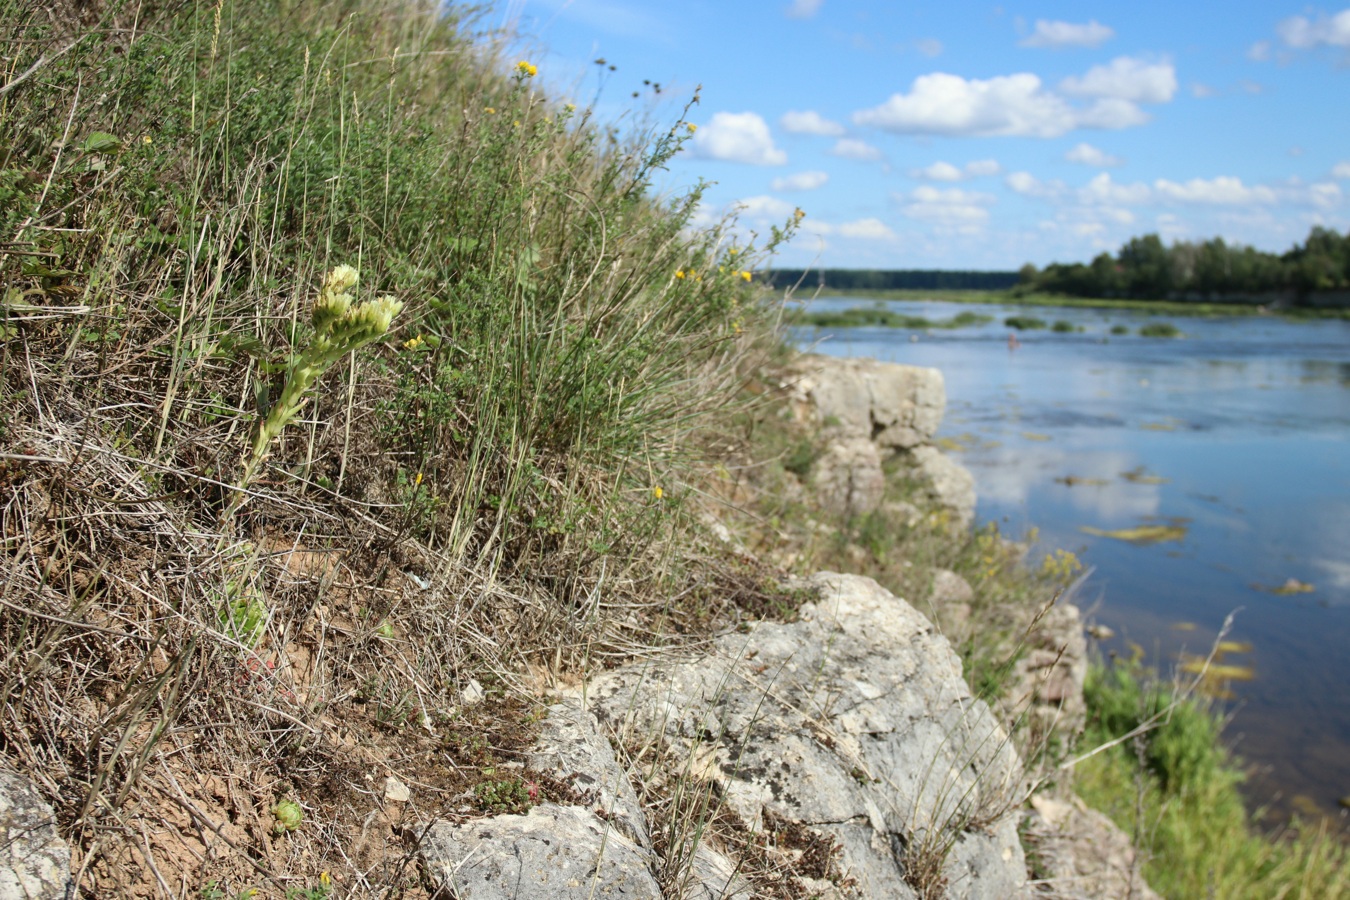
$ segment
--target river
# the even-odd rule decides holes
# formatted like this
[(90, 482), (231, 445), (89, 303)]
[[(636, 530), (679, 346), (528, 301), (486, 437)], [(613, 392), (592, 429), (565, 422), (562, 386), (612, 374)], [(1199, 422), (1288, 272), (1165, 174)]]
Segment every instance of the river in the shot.
[[(1235, 616), (1221, 660), (1238, 680), (1209, 686), (1232, 717), (1224, 737), (1252, 768), (1245, 788), (1251, 801), (1279, 818), (1290, 812), (1334, 812), (1350, 791), (1350, 321), (1289, 321), (1276, 317), (1169, 318), (1128, 311), (1063, 308), (1020, 308), (925, 301), (888, 301), (890, 310), (940, 321), (968, 311), (994, 316), (989, 324), (948, 330), (869, 327), (797, 329), (796, 339), (820, 352), (940, 368), (945, 377), (949, 408), (938, 438), (976, 477), (979, 522), (994, 520), (1005, 534), (1017, 537), (1039, 528), (1036, 552), (1070, 548), (1094, 571), (1080, 603), (1098, 602), (1090, 619), (1117, 632), (1100, 650), (1129, 656), (1143, 651), (1145, 662), (1170, 672), (1186, 654), (1206, 654), (1228, 614)], [(1013, 314), (1067, 322), (1077, 331), (1019, 331), (1020, 346), (1010, 350), (1004, 318)], [(810, 302), (812, 311), (873, 305), (871, 300), (826, 296)], [(1141, 338), (1140, 325), (1170, 321), (1184, 333), (1178, 338)], [(1143, 527), (1154, 542), (1129, 541), (1103, 533)]]

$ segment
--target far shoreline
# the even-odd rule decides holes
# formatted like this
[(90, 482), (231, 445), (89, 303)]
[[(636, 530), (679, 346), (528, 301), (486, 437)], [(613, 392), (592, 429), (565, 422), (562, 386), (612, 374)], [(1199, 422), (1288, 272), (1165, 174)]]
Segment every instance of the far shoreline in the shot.
[(819, 297), (841, 297), (871, 300), (926, 301), (1012, 306), (1086, 308), (1139, 311), (1159, 315), (1201, 317), (1232, 316), (1275, 316), (1292, 319), (1333, 319), (1350, 320), (1350, 308), (1290, 307), (1275, 308), (1253, 304), (1194, 302), (1180, 301), (1082, 297), (1040, 293), (1019, 295), (1006, 290), (847, 289), (834, 289), (825, 286), (808, 298), (799, 294), (791, 298), (795, 303)]

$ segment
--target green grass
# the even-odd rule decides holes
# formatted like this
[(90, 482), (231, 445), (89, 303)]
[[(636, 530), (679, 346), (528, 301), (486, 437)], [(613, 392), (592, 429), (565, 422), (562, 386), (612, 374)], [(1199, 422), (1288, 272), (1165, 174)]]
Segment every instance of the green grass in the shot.
[(1079, 747), (1099, 746), (1128, 734), (1152, 718), (1158, 725), (1139, 736), (1087, 759), (1076, 767), (1076, 789), (1089, 804), (1104, 811), (1132, 836), (1147, 861), (1145, 873), (1150, 885), (1165, 897), (1292, 898), (1345, 897), (1350, 890), (1350, 851), (1331, 825), (1295, 822), (1273, 837), (1258, 831), (1238, 789), (1243, 777), (1238, 762), (1222, 746), (1220, 713), (1192, 695), (1178, 699), (1173, 685), (1154, 680), (1139, 669), (1119, 662), (1114, 669), (1096, 665), (1090, 670), (1085, 693), (1090, 721)]
[(884, 327), (914, 329), (952, 329), (982, 325), (992, 321), (993, 317), (966, 311), (944, 320), (931, 320), (925, 317), (904, 314), (878, 307), (856, 307), (840, 311), (808, 311), (793, 310), (784, 318), (787, 324), (812, 326), (820, 328), (839, 327)]
[[(7, 516), (48, 569), (10, 579), (0, 638), (16, 650), (0, 661), (6, 716), (5, 764), (48, 772), (67, 837), (96, 873), (135, 853), (121, 825), (123, 803), (152, 820), (170, 793), (140, 793), (160, 741), (185, 732), (201, 737), (180, 758), (197, 772), (247, 771), (262, 785), (288, 781), (307, 818), (286, 840), (296, 847), (329, 830), (342, 841), (354, 798), (322, 786), (342, 752), (337, 729), (361, 736), (365, 752), (420, 759), (415, 732), (465, 717), (459, 690), (473, 678), (503, 703), (529, 668), (565, 673), (666, 643), (702, 612), (670, 599), (719, 569), (687, 504), (712, 463), (712, 438), (741, 403), (740, 387), (764, 356), (778, 352), (778, 306), (752, 279), (796, 222), (741, 238), (729, 222), (693, 227), (703, 186), (665, 194), (653, 182), (693, 132), (683, 115), (607, 123), (539, 87), (548, 74), (499, 55), (470, 10), (429, 2), (280, 0), (167, 5), (108, 0), (75, 17), (58, 1), (0, 0), (6, 90), (0, 97), (0, 434)], [(399, 313), (340, 342), (315, 295), (339, 265), (360, 270), (349, 301)], [(297, 861), (253, 844), (212, 864), (223, 890)], [(46, 529), (48, 482), (81, 498), (82, 513)], [(117, 642), (66, 635), (90, 608)], [(63, 673), (52, 691), (10, 691), (38, 671)], [(213, 809), (195, 774), (185, 780), (196, 808)]]

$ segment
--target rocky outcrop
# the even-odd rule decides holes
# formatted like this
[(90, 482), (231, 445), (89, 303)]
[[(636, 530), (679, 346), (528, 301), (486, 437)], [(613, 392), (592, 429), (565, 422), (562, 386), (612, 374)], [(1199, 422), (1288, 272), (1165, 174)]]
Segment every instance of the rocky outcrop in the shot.
[[(596, 678), (584, 691), (585, 703), (618, 746), (658, 746), (675, 773), (708, 791), (727, 818), (751, 835), (797, 830), (819, 858), (816, 875), (796, 885), (804, 895), (868, 898), (914, 898), (945, 886), (944, 896), (996, 900), (1030, 895), (1017, 825), (1023, 790), (1023, 766), (994, 714), (968, 693), (957, 656), (924, 616), (868, 578), (824, 573), (806, 583), (820, 592), (816, 601), (802, 606), (798, 622), (756, 622), (747, 632), (724, 635), (699, 657), (629, 665)], [(527, 815), (431, 826), (421, 848), (427, 870), (462, 898), (591, 896), (659, 897), (648, 823), (629, 781), (653, 772), (623, 773), (595, 729), (596, 718), (574, 706), (554, 706), (528, 764), (588, 794), (586, 806), (540, 805)], [(753, 887), (737, 873), (744, 862), (719, 846), (714, 828), (700, 844), (684, 886), (668, 897), (753, 897)]]
[(0, 768), (0, 900), (62, 900), (71, 894), (70, 875), (71, 851), (58, 834), (54, 813), (29, 780), (16, 773)]
[(956, 526), (965, 527), (973, 520), (975, 505), (974, 480), (965, 469), (936, 449), (931, 443), (943, 417), (946, 400), (944, 382), (940, 370), (888, 363), (865, 358), (850, 359), (805, 354), (797, 363), (788, 382), (793, 416), (817, 429), (825, 445), (813, 468), (813, 480), (819, 505), (833, 512), (846, 515), (866, 514), (881, 505), (885, 487), (884, 462), (898, 456), (908, 474), (925, 486), (929, 500), (954, 512)]
[(1045, 877), (1042, 895), (1049, 900), (1098, 900), (1102, 898), (1120, 898), (1124, 900), (1161, 900), (1144, 880), (1140, 871), (1142, 863), (1128, 836), (1101, 812), (1089, 808), (1075, 795), (1069, 793), (1062, 799), (1038, 795), (1031, 799), (1025, 830), (1028, 845)]

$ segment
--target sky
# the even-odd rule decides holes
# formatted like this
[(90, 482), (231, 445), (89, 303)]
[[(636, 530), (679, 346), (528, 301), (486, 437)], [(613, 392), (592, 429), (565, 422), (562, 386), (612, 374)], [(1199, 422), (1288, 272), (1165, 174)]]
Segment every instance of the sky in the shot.
[(1350, 231), (1350, 8), (1276, 0), (980, 3), (962, 0), (916, 3), (868, 0), (501, 0), (489, 14), (514, 37), (510, 48), (538, 65), (540, 85), (552, 95), (592, 106), (604, 122), (676, 122), (685, 103), (700, 90), (688, 120), (697, 127), (660, 185), (671, 194), (708, 180), (700, 221), (712, 222), (737, 209), (740, 229), (760, 233), (803, 209), (802, 230), (777, 258), (776, 266), (895, 268), (1015, 269), (1026, 263), (1085, 261), (1138, 235), (1157, 232), (1166, 241), (1220, 238), (1274, 252), (1288, 250), (1315, 225)]

